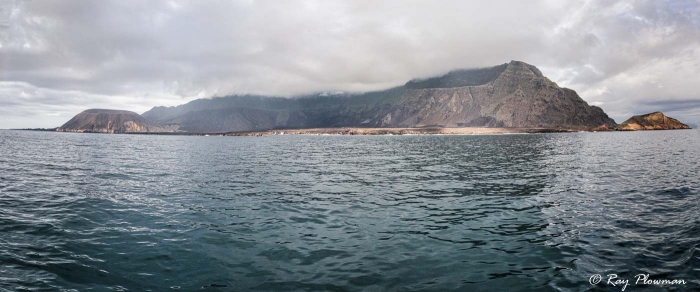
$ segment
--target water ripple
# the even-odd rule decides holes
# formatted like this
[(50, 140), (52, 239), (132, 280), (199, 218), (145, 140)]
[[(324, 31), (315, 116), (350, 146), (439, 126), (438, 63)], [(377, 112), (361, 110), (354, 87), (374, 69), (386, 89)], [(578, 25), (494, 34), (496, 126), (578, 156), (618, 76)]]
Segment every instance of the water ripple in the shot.
[(700, 263), (700, 212), (699, 189), (700, 136), (697, 131), (466, 136), (389, 136), (337, 137), (289, 136), (257, 138), (117, 135), (0, 131), (0, 290), (149, 290), (374, 291), (397, 290), (466, 291), (497, 290), (579, 291), (597, 288), (588, 283), (589, 275), (613, 273), (629, 278), (647, 272), (658, 278), (685, 279), (689, 285), (676, 288), (689, 291), (699, 287)]

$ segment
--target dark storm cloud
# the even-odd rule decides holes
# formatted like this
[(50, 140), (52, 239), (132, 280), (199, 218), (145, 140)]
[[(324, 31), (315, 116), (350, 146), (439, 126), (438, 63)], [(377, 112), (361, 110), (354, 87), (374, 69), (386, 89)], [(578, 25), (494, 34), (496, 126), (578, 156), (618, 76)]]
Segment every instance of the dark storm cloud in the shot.
[[(381, 89), (401, 84), (412, 78), (439, 74), (457, 68), (492, 66), (516, 59), (536, 65), (553, 81), (576, 90), (590, 103), (599, 105), (619, 122), (631, 115), (650, 110), (674, 109), (673, 102), (700, 100), (695, 83), (700, 73), (700, 2), (694, 1), (405, 1), (8, 1), (0, 0), (0, 119), (0, 127), (57, 126), (81, 110), (93, 107), (118, 108), (142, 112), (156, 105), (175, 105), (197, 98), (239, 93), (250, 93), (288, 96), (317, 91), (363, 91)], [(697, 120), (698, 104), (690, 103), (685, 111), (676, 111), (680, 119)]]

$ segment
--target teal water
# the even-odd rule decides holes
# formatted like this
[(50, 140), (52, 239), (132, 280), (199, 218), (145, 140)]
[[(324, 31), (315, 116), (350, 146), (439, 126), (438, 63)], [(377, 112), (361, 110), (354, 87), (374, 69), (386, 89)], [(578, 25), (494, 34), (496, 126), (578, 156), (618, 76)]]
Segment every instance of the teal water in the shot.
[[(309, 136), (217, 137), (113, 135), (13, 131), (0, 131), (0, 290), (151, 291), (441, 291), (578, 291), (592, 289), (621, 290), (588, 282), (590, 275), (615, 273), (625, 279), (644, 272), (656, 278), (686, 279), (687, 285), (664, 287), (688, 291), (700, 288), (700, 165), (700, 131), (676, 131), (465, 136)], [(634, 286), (624, 291), (657, 291), (662, 288)]]

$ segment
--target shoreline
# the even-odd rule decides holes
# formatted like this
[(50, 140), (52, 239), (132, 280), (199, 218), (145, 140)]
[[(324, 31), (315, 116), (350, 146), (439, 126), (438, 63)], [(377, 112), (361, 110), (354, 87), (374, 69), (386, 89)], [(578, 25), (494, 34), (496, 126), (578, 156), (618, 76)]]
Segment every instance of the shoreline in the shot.
[(492, 128), (480, 127), (446, 128), (431, 127), (421, 128), (370, 128), (348, 127), (340, 127), (338, 128), (320, 128), (298, 129), (278, 129), (258, 131), (246, 131), (205, 133), (183, 132), (130, 132), (122, 134), (157, 135), (177, 135), (200, 136), (227, 136), (258, 137), (278, 135), (336, 135), (359, 136), (392, 135), (478, 135), (511, 134), (546, 133), (555, 133), (578, 132), (583, 131), (569, 128)]
[(436, 127), (426, 128), (371, 128), (343, 127), (341, 128), (321, 128), (299, 129), (280, 129), (260, 131), (232, 132), (221, 134), (225, 136), (257, 136), (280, 135), (341, 135), (358, 136), (381, 135), (469, 135), (492, 134), (516, 134), (539, 133), (548, 133), (579, 132), (573, 129), (553, 128), (496, 128), (474, 127), (452, 128), (440, 128)]
[(298, 129), (279, 129), (256, 131), (214, 132), (207, 133), (193, 132), (136, 132), (114, 133), (83, 131), (57, 131), (54, 129), (11, 129), (9, 130), (55, 132), (80, 133), (103, 134), (120, 134), (153, 135), (218, 136), (253, 136), (290, 135), (349, 135), (353, 136), (378, 135), (448, 135), (515, 134), (542, 133), (563, 133), (589, 131), (589, 130), (566, 128), (505, 128), (471, 127), (449, 128), (436, 127), (414, 128), (372, 128), (350, 127), (341, 127), (337, 128), (320, 128)]
[(30, 131), (57, 132), (103, 134), (120, 134), (143, 135), (161, 135), (184, 136), (232, 136), (255, 137), (278, 135), (336, 135), (359, 136), (392, 135), (487, 135), (510, 134), (556, 133), (597, 132), (615, 132), (615, 130), (606, 130), (598, 131), (587, 128), (512, 128), (499, 127), (497, 128), (481, 127), (470, 127), (448, 128), (436, 127), (414, 128), (372, 128), (350, 127), (339, 127), (337, 128), (320, 128), (298, 129), (279, 129), (256, 131), (216, 132), (205, 133), (195, 132), (134, 132), (116, 133), (81, 131), (57, 131), (53, 129), (9, 129), (7, 130)]

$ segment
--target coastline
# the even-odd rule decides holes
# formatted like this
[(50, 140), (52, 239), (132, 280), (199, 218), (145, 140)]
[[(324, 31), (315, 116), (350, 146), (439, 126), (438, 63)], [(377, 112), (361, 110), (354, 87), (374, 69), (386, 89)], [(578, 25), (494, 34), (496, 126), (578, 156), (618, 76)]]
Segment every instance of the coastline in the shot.
[(342, 128), (321, 128), (299, 129), (279, 129), (263, 131), (237, 132), (225, 133), (224, 136), (256, 136), (279, 135), (468, 135), (491, 134), (510, 134), (543, 133), (577, 132), (577, 130), (560, 128), (491, 128), (479, 127), (445, 128), (436, 127), (424, 128), (372, 128), (344, 127)]
[[(28, 131), (57, 132), (101, 134), (125, 134), (148, 135), (199, 136), (233, 136), (256, 137), (276, 135), (342, 135), (359, 136), (382, 135), (487, 135), (510, 134), (554, 133), (595, 132), (614, 132), (615, 130), (605, 130), (597, 131), (593, 129), (583, 127), (579, 128), (510, 128), (500, 127), (496, 128), (482, 127), (468, 127), (450, 128), (436, 127), (414, 128), (373, 128), (351, 127), (340, 127), (336, 128), (320, 128), (298, 129), (279, 129), (256, 131), (216, 132), (135, 132), (114, 133), (83, 131), (57, 131), (53, 129), (8, 129), (11, 130)], [(616, 130), (618, 131), (629, 131), (631, 130)]]
[(21, 131), (60, 132), (71, 133), (112, 134), (149, 135), (190, 136), (226, 136), (249, 137), (258, 137), (278, 135), (312, 135), (321, 136), (332, 135), (355, 136), (379, 136), (384, 135), (388, 136), (397, 135), (484, 135), (517, 134), (558, 133), (601, 132), (635, 132), (632, 130), (597, 130), (583, 127), (579, 128), (500, 128), (474, 127), (450, 128), (433, 127), (419, 128), (371, 128), (349, 127), (341, 127), (339, 128), (320, 128), (298, 129), (280, 129), (256, 131), (222, 132), (205, 133), (193, 132), (133, 132), (115, 133), (83, 131), (57, 131), (53, 129), (10, 129), (8, 130)]
[[(466, 135), (517, 134), (540, 133), (559, 133), (591, 131), (587, 129), (559, 128), (502, 128), (474, 127), (447, 128), (437, 127), (413, 128), (372, 128), (350, 127), (340, 127), (336, 128), (320, 128), (298, 129), (279, 129), (256, 131), (216, 132), (209, 133), (199, 132), (132, 132), (116, 133), (120, 134), (155, 135), (174, 135), (197, 136), (253, 136), (257, 137), (275, 135), (380, 135)], [(103, 134), (111, 134), (113, 133), (82, 131), (55, 131), (58, 132)], [(11, 130), (32, 131), (45, 131), (52, 132), (56, 129), (13, 129)]]
[(233, 136), (256, 137), (276, 135), (343, 135), (358, 136), (381, 135), (477, 135), (510, 134), (548, 133), (580, 132), (581, 130), (566, 128), (497, 128), (475, 127), (453, 128), (425, 127), (427, 128), (371, 128), (349, 127), (341, 127), (337, 128), (320, 128), (298, 129), (278, 129), (258, 131), (242, 131), (236, 132), (214, 133), (169, 132), (159, 133), (125, 133), (129, 134), (158, 135), (182, 135), (205, 136)]
[[(153, 135), (192, 136), (234, 136), (257, 137), (275, 135), (349, 135), (353, 136), (386, 135), (487, 135), (510, 134), (556, 133), (593, 132), (635, 132), (635, 130), (598, 130), (584, 127), (576, 128), (547, 128), (543, 127), (539, 128), (475, 127), (433, 127), (411, 128), (373, 128), (351, 127), (339, 127), (335, 128), (282, 129), (254, 131), (214, 132), (128, 132), (118, 133), (83, 131), (58, 131), (54, 128), (5, 129), (12, 131), (29, 131), (52, 132), (80, 133), (101, 134), (120, 134)], [(670, 129), (653, 129), (656, 130), (672, 130)], [(640, 131), (651, 131), (649, 130), (637, 130)]]

